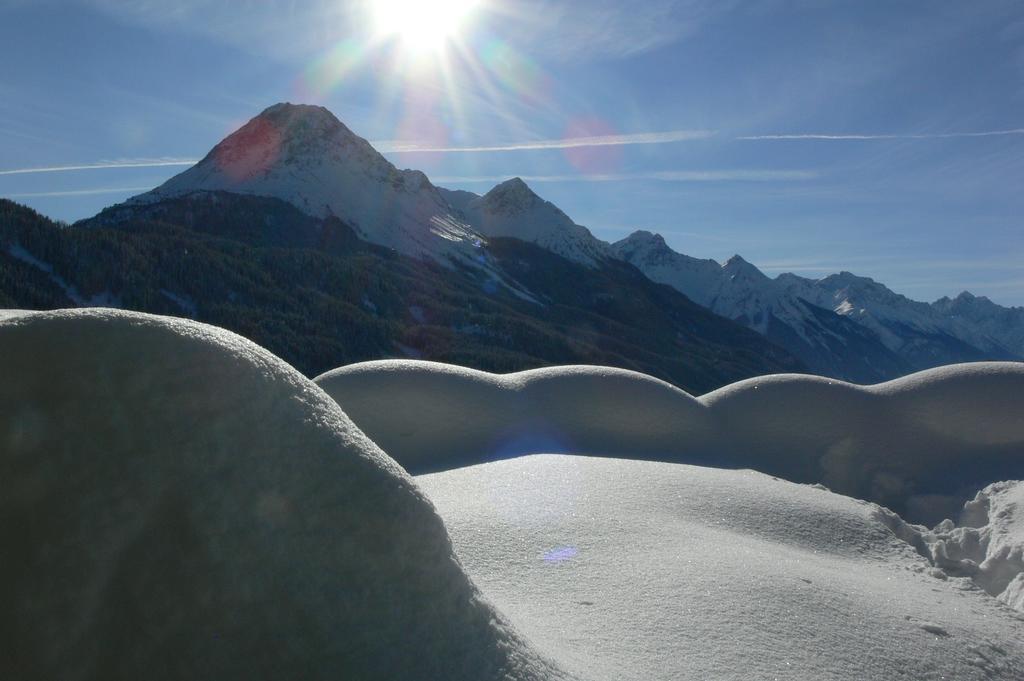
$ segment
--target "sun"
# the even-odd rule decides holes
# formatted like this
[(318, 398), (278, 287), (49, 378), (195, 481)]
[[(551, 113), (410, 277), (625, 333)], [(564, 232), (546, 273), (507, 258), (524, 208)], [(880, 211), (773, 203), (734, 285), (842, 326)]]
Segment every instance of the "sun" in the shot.
[(459, 32), (481, 0), (371, 0), (375, 28), (379, 36), (397, 38), (408, 49), (418, 52), (439, 51), (450, 41), (458, 36)]

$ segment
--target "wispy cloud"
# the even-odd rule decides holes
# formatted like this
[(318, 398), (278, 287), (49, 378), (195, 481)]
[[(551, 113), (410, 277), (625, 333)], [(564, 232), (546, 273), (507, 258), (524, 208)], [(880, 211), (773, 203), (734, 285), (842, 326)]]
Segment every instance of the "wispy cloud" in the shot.
[(510, 5), (516, 7), (503, 28), (514, 36), (516, 44), (528, 44), (533, 52), (566, 61), (621, 58), (639, 54), (660, 48), (691, 36), (709, 21), (731, 9), (735, 3), (731, 0), (647, 0), (643, 2), (623, 3), (618, 0), (523, 0)]
[(383, 153), (470, 153), (558, 149), (607, 146), (619, 146), (672, 143), (693, 140), (706, 139), (715, 135), (715, 131), (701, 130), (676, 130), (660, 132), (593, 136), (518, 142), (490, 145), (466, 146), (438, 146), (422, 145), (417, 143), (388, 140), (373, 142), (373, 146)]
[(1015, 135), (1024, 135), (1024, 128), (974, 132), (927, 133), (913, 134), (820, 134), (814, 133), (753, 135), (735, 137), (739, 140), (897, 140), (961, 138), (984, 137)]
[(31, 198), (54, 197), (67, 197), (112, 194), (129, 193), (148, 191), (153, 187), (146, 186), (144, 187), (123, 187), (57, 191), (16, 193), (2, 195), (8, 198)]
[(126, 159), (96, 162), (87, 164), (35, 167), (0, 170), (0, 176), (77, 171), (114, 169), (121, 168), (146, 168), (159, 167), (190, 166), (196, 164), (199, 160), (191, 159), (160, 158), (162, 159)]
[[(810, 170), (776, 170), (741, 169), (737, 170), (709, 170), (659, 171), (628, 173), (554, 175), (519, 175), (524, 181), (539, 183), (572, 182), (612, 182), (641, 180), (671, 182), (760, 182), (803, 181), (812, 180), (819, 177), (819, 172)], [(516, 176), (512, 175), (489, 175), (487, 176), (448, 176), (432, 178), (436, 183), (494, 183), (504, 181)]]
[[(918, 272), (931, 273), (938, 270), (965, 271), (974, 273), (1012, 271), (1024, 271), (1024, 259), (1017, 253), (1001, 256), (986, 256), (954, 258), (917, 253), (913, 258), (889, 253), (875, 253), (863, 255), (845, 255), (838, 261), (833, 253), (804, 258), (759, 261), (757, 266), (766, 271), (782, 271), (835, 272), (853, 267), (872, 266), (883, 264), (888, 268), (896, 267), (902, 272)], [(837, 246), (837, 251), (845, 248)]]
[[(264, 57), (289, 59), (302, 58), (332, 42), (345, 37), (346, 27), (355, 26), (369, 0), (261, 0), (257, 2), (225, 2), (221, 0), (178, 0), (174, 3), (154, 0), (75, 0), (111, 15), (119, 21), (155, 29), (203, 36)], [(48, 0), (55, 3), (67, 0)]]

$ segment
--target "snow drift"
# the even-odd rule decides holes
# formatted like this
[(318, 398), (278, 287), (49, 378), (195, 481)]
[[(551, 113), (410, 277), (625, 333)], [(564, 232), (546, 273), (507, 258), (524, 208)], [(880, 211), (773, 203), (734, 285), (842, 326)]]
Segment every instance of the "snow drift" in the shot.
[(922, 533), (922, 540), (928, 548), (928, 554), (935, 564), (949, 574), (970, 578), (987, 592), (1016, 610), (1024, 612), (1024, 482), (1003, 481), (987, 487), (966, 505), (958, 527), (950, 520), (945, 521), (932, 531)]
[(345, 366), (314, 379), (338, 402), (357, 425), (410, 471), (422, 472), (528, 453), (574, 453), (753, 468), (799, 482), (819, 482), (841, 493), (883, 503), (917, 521), (933, 523), (950, 516), (983, 485), (1024, 475), (1024, 363), (979, 363), (943, 367), (882, 384), (866, 387), (812, 376), (781, 375), (745, 380), (696, 398), (662, 381), (635, 372), (597, 367), (559, 367), (502, 376), (429, 362), (383, 361)]
[[(316, 379), (352, 414), (355, 424), (329, 395), (268, 352), (233, 334), (197, 323), (110, 310), (39, 312), (0, 311), (0, 603), (0, 677), (23, 679), (624, 679), (1020, 679), (1024, 647), (1024, 482), (995, 482), (976, 494), (959, 517), (927, 530), (881, 506), (753, 471), (629, 459), (640, 457), (760, 466), (934, 505), (939, 481), (996, 473), (1021, 465), (1021, 366), (1002, 364), (964, 365), (867, 388), (812, 377), (780, 376), (744, 381), (697, 399), (650, 376), (599, 367), (565, 367), (500, 376), (423, 362), (380, 362), (347, 367)], [(355, 426), (360, 424), (412, 469), (448, 469), (411, 478)], [(606, 456), (523, 456), (457, 468), (453, 466), (533, 451), (574, 452)]]
[(585, 678), (624, 681), (658, 679), (923, 680), (1020, 679), (1024, 663), (1024, 617), (982, 592), (969, 579), (950, 577), (894, 533), (890, 512), (872, 504), (748, 471), (593, 457), (540, 455), (466, 467), (416, 478), (443, 517), (467, 572), (495, 604), (516, 623), (517, 628), (571, 672)]
[(12, 679), (253, 679), (257, 678), (448, 679), (561, 678), (561, 673), (537, 656), (482, 597), (457, 564), (444, 524), (410, 478), (355, 427), (321, 390), (274, 356), (236, 335), (201, 324), (131, 313), (92, 310), (0, 315), (0, 580), (0, 676)]

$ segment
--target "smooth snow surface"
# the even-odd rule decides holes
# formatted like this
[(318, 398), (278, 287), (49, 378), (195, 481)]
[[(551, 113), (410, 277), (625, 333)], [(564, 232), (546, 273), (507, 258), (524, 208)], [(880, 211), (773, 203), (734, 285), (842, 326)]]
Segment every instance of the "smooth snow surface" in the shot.
[(950, 516), (983, 485), (999, 480), (1024, 478), (1024, 363), (981, 363), (950, 366), (867, 387), (806, 375), (768, 376), (739, 382), (697, 398), (652, 377), (621, 370), (585, 366), (542, 369), (500, 376), (436, 363), (384, 360), (343, 367), (314, 379), (337, 401), (358, 426), (410, 471), (422, 472), (536, 452), (578, 453), (752, 468), (800, 482), (822, 483), (838, 492), (883, 503), (915, 520), (932, 524)]
[(323, 391), (265, 350), (227, 331), (186, 321), (113, 311), (77, 310), (0, 316), (0, 676), (4, 679), (464, 679), (550, 679), (564, 676), (536, 654), (480, 595), (455, 560), (445, 527), (414, 481), (360, 432)]
[(981, 591), (968, 580), (947, 577), (893, 532), (893, 514), (874, 505), (757, 473), (672, 464), (585, 457), (542, 455), (484, 464), (416, 478), (446, 522), (463, 565), (487, 596), (543, 651), (582, 678), (648, 681), (662, 679), (932, 680), (1021, 679), (1024, 668), (1024, 617)]

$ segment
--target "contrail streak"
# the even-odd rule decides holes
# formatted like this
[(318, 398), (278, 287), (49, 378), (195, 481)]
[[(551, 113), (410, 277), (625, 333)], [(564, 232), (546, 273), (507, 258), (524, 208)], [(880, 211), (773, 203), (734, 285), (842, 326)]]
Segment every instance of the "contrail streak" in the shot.
[(119, 188), (107, 188), (76, 190), (71, 190), (40, 192), (27, 192), (8, 194), (0, 194), (9, 198), (34, 198), (96, 195), (122, 193), (130, 193), (148, 191), (153, 187), (121, 187)]
[(706, 139), (715, 135), (715, 131), (699, 130), (677, 130), (661, 132), (564, 138), (560, 139), (531, 141), (492, 145), (468, 146), (427, 146), (415, 143), (396, 141), (380, 141), (372, 144), (380, 151), (386, 153), (469, 153), (559, 149), (607, 146), (618, 146), (671, 143), (691, 140)]
[(906, 139), (937, 139), (982, 137), (1016, 135), (1024, 135), (1024, 128), (990, 131), (910, 134), (778, 134), (739, 136), (736, 140), (883, 140)]
[(180, 166), (191, 166), (199, 161), (192, 159), (128, 159), (130, 160), (103, 162), (88, 164), (40, 167), (0, 170), (0, 176), (91, 170), (126, 168), (142, 168)]

